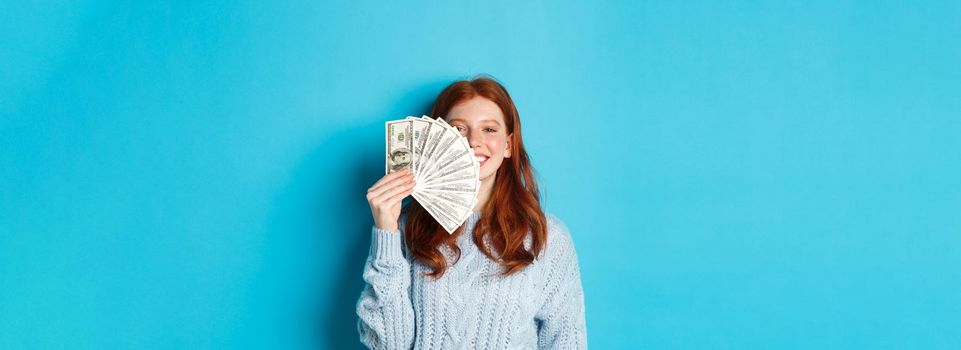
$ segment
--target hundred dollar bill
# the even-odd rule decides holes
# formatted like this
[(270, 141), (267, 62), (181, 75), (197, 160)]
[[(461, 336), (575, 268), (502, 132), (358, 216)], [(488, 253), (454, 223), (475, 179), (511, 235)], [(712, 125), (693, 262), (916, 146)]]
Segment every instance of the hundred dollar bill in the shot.
[(439, 175), (443, 170), (461, 164), (455, 164), (458, 162), (465, 163), (469, 163), (473, 161), (474, 157), (469, 149), (459, 149), (461, 150), (450, 151), (438, 159), (426, 171), (436, 175), (432, 177), (439, 177)]
[(430, 171), (439, 156), (443, 154), (456, 139), (453, 132), (449, 130), (445, 123), (439, 119), (434, 121), (427, 139), (423, 155), (424, 163), (420, 164), (420, 171), (426, 175), (426, 179), (433, 176)]
[(420, 170), (420, 163), (422, 163), (424, 159), (423, 154), (424, 147), (432, 125), (433, 125), (430, 121), (422, 119), (427, 116), (419, 118), (410, 116), (406, 118), (412, 123), (412, 136), (413, 164), (412, 169), (415, 175), (416, 180), (421, 180), (422, 174)]
[(418, 184), (423, 188), (445, 183), (468, 181), (479, 181), (479, 167), (473, 159), (462, 159), (451, 163), (451, 164), (448, 168), (442, 170), (438, 170), (439, 175), (431, 178)]
[(426, 176), (429, 175), (423, 170), (427, 164), (431, 163), (431, 158), (435, 143), (439, 141), (437, 138), (441, 136), (442, 128), (436, 125), (433, 119), (423, 119), (431, 125), (427, 128), (427, 132), (423, 136), (421, 141), (420, 152), (418, 155), (418, 159), (416, 171)]
[(443, 154), (444, 150), (441, 144), (447, 135), (446, 124), (439, 119), (433, 119), (429, 121), (432, 123), (429, 134), (425, 142), (423, 153), (424, 160), (420, 165), (421, 172), (428, 173), (427, 167), (434, 162), (436, 157)]
[(446, 169), (453, 167), (460, 167), (464, 163), (473, 163), (479, 172), (479, 163), (474, 155), (467, 139), (455, 128), (448, 125), (448, 130), (453, 133), (455, 139), (453, 143), (446, 147), (452, 150), (448, 152), (442, 157), (439, 157), (432, 165), (432, 172), (435, 168), (439, 173), (436, 177), (442, 177), (450, 174)]
[(446, 166), (437, 169), (433, 172), (435, 175), (428, 179), (422, 182), (420, 187), (428, 187), (446, 183), (466, 181), (471, 182), (479, 180), (479, 166), (472, 154), (464, 154), (460, 158), (448, 162)]
[(450, 235), (461, 225), (453, 218), (449, 216), (450, 214), (444, 212), (435, 206), (432, 198), (422, 193), (414, 192), (413, 196), (421, 206), (425, 208)]
[(396, 121), (390, 121), (386, 123), (386, 158), (385, 173), (389, 174), (409, 167), (413, 161), (412, 144), (412, 124), (410, 120), (398, 120)]
[[(423, 174), (421, 165), (425, 163), (429, 160), (426, 155), (426, 151), (427, 143), (431, 135), (432, 129), (435, 129), (434, 124), (432, 121), (433, 119), (425, 115), (424, 115), (419, 118), (415, 118), (423, 128), (421, 137), (414, 142), (414, 147), (417, 158), (414, 169), (416, 174)], [(417, 178), (419, 182), (423, 176)]]
[(453, 164), (449, 169), (445, 169), (439, 172), (435, 178), (422, 184), (426, 186), (431, 184), (453, 182), (463, 181), (477, 179), (479, 174), (475, 164), (471, 162), (462, 162), (464, 161)]
[(462, 224), (465, 218), (469, 215), (471, 208), (447, 201), (429, 192), (418, 192), (419, 197), (424, 199), (424, 202), (419, 202), (423, 204), (425, 202), (432, 207), (434, 211), (444, 217), (447, 222), (453, 224), (448, 228), (444, 228), (450, 233), (451, 233)]
[(438, 139), (438, 141), (434, 147), (434, 151), (431, 155), (430, 162), (424, 165), (423, 171), (428, 174), (431, 174), (430, 177), (435, 177), (435, 169), (442, 169), (450, 165), (453, 160), (462, 155), (469, 153), (469, 150), (457, 150), (451, 151), (451, 146), (458, 142), (458, 138), (462, 137), (460, 134), (450, 130), (446, 130)]
[(457, 193), (447, 192), (423, 191), (422, 193), (432, 197), (439, 205), (441, 207), (447, 206), (449, 209), (454, 211), (454, 215), (459, 215), (455, 221), (462, 224), (473, 213), (473, 209), (478, 202), (476, 198), (476, 194)]
[(466, 138), (460, 137), (461, 149), (466, 150), (458, 158), (454, 160), (447, 166), (442, 168), (438, 168), (435, 174), (430, 180), (419, 183), (420, 187), (438, 183), (445, 183), (479, 178), (479, 163), (472, 151)]
[(472, 196), (467, 195), (459, 194), (455, 192), (445, 192), (429, 190), (425, 190), (421, 192), (427, 194), (428, 194), (445, 201), (451, 203), (455, 205), (463, 208), (472, 209), (476, 204), (477, 200)]
[(451, 192), (461, 192), (476, 193), (479, 189), (479, 181), (475, 182), (463, 182), (457, 183), (441, 184), (434, 186), (430, 186), (422, 188), (425, 190), (446, 191)]
[(479, 191), (480, 181), (475, 179), (467, 179), (465, 180), (458, 180), (446, 181), (428, 184), (427, 184), (414, 190), (460, 192), (474, 195)]

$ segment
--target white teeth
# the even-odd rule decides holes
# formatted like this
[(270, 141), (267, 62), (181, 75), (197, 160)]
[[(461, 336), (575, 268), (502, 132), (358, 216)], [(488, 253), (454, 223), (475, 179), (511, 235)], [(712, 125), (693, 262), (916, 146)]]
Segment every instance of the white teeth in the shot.
[(480, 162), (486, 161), (489, 158), (485, 157), (481, 157), (479, 156), (475, 158)]

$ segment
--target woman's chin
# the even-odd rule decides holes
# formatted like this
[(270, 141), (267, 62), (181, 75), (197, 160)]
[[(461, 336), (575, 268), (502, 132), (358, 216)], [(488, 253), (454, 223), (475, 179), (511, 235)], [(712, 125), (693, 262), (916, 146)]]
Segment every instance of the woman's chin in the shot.
[(489, 181), (493, 181), (495, 178), (496, 173), (493, 172), (487, 173), (482, 169), (481, 170), (479, 178), (481, 183), (485, 183)]

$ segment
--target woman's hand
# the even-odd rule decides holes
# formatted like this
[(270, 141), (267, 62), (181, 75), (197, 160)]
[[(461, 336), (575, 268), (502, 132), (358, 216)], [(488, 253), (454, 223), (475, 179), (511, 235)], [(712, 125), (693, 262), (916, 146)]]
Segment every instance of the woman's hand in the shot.
[(412, 193), (415, 186), (414, 177), (409, 168), (401, 171), (392, 173), (384, 176), (371, 187), (367, 192), (367, 199), (370, 206), (376, 227), (382, 230), (389, 231), (397, 231), (402, 200)]

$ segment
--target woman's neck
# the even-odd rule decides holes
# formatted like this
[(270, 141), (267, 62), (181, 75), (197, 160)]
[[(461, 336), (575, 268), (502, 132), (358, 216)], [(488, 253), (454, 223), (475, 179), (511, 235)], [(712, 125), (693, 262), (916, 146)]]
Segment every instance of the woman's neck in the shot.
[(477, 199), (477, 203), (473, 209), (473, 211), (478, 212), (482, 211), (483, 208), (489, 198), (492, 191), (494, 183), (495, 183), (496, 173), (486, 180), (482, 180), (479, 190)]

